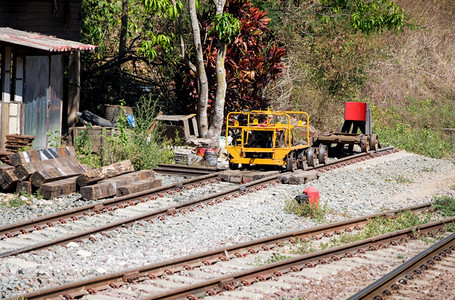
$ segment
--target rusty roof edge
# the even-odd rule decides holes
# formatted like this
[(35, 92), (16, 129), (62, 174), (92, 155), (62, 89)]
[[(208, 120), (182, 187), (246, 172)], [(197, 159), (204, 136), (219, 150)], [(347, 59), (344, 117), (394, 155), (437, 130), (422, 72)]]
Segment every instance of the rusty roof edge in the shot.
[(94, 50), (97, 46), (64, 39), (58, 38), (54, 36), (46, 35), (39, 33), (23, 31), (14, 29), (7, 27), (0, 27), (0, 43), (3, 42), (18, 45), (24, 47), (32, 48), (46, 51), (51, 52), (62, 52), (83, 51), (90, 51)]

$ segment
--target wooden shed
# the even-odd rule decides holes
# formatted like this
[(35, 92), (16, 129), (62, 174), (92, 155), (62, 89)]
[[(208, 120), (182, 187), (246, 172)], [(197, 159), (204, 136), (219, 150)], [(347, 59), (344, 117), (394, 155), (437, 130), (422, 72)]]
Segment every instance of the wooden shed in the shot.
[(43, 34), (52, 35), (67, 40), (80, 41), (81, 17), (81, 0), (2, 0), (0, 3), (0, 27), (9, 27), (20, 30), (38, 32)]
[[(80, 51), (94, 50), (95, 46), (58, 38), (38, 33), (28, 32), (0, 26), (1, 86), (0, 127), (0, 147), (5, 148), (5, 138), (7, 134), (17, 134), (34, 135), (33, 149), (47, 147), (49, 143), (47, 132), (58, 134), (62, 133), (62, 126), (69, 127), (73, 125), (79, 107), (80, 83)], [(68, 83), (64, 86), (64, 70), (68, 71)], [(68, 65), (64, 65), (64, 61), (68, 61)]]

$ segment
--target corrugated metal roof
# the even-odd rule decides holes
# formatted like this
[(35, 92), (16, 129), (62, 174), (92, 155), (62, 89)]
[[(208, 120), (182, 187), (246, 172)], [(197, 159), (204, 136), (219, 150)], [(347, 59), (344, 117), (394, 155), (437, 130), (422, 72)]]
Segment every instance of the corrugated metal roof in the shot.
[(0, 27), (0, 43), (3, 42), (19, 45), (20, 46), (32, 48), (50, 52), (70, 52), (76, 50), (86, 51), (89, 50), (94, 50), (96, 46), (58, 38), (51, 36), (33, 32), (28, 32), (14, 29), (7, 27)]

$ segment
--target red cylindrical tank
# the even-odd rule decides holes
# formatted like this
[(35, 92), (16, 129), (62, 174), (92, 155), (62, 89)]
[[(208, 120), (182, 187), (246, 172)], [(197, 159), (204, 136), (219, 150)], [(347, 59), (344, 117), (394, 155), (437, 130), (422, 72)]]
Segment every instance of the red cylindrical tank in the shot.
[(304, 188), (303, 194), (308, 195), (309, 199), (310, 206), (314, 206), (318, 207), (319, 205), (319, 191), (315, 188), (312, 186), (310, 186), (305, 189)]
[(367, 103), (351, 102), (346, 102), (345, 105), (345, 120), (350, 121), (366, 121), (367, 105)]

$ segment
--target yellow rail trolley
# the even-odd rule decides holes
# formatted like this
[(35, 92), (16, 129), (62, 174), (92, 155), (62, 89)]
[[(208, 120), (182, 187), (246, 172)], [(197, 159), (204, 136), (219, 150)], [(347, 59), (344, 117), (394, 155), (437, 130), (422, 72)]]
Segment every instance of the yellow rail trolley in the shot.
[(320, 163), (325, 163), (327, 156), (327, 148), (323, 145), (322, 149), (313, 148), (311, 144), (309, 129), (309, 116), (306, 112), (290, 111), (265, 111), (260, 110), (248, 112), (231, 112), (227, 115), (226, 124), (226, 149), (229, 153), (230, 157), (230, 168), (235, 169), (242, 165), (264, 165), (283, 166), (288, 170), (294, 170), (297, 168), (303, 168), (307, 165), (314, 165), (317, 155)]

